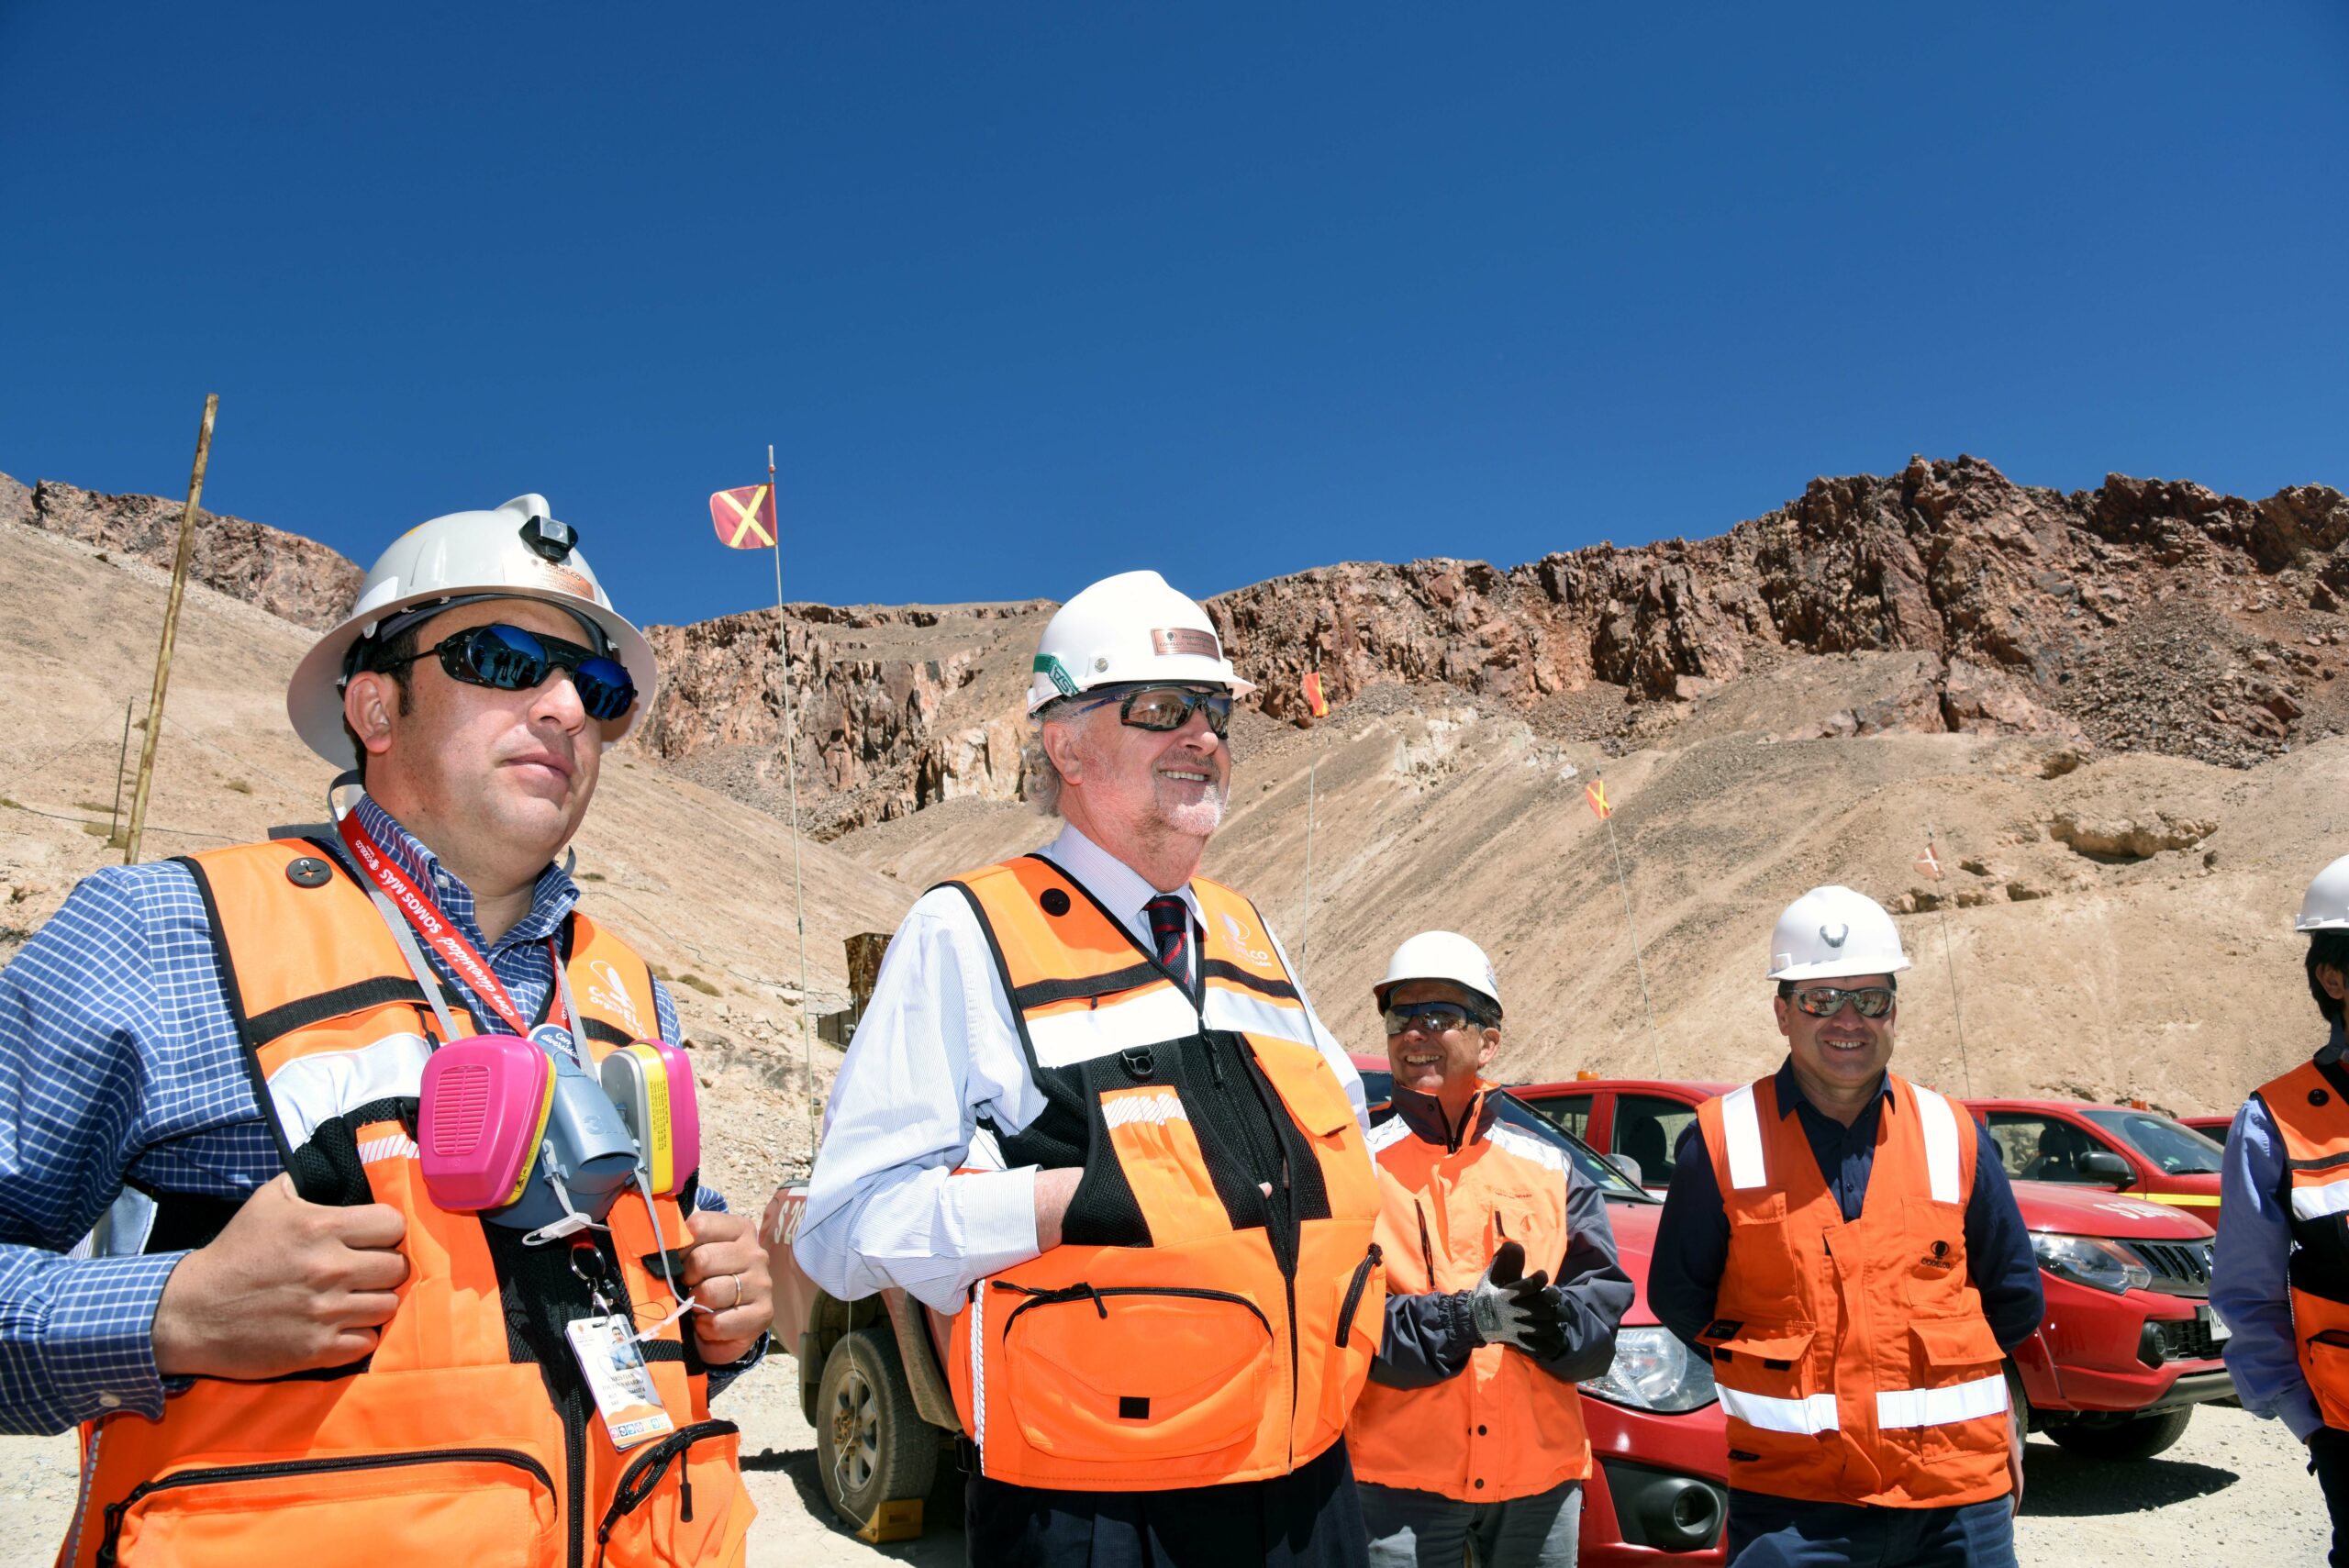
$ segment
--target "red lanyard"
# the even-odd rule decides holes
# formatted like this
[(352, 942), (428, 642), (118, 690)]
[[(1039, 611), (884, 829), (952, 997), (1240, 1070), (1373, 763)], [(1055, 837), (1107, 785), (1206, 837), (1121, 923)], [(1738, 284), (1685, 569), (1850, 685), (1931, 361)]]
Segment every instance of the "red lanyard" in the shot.
[[(341, 837), (362, 869), (399, 909), (417, 933), (467, 987), (498, 1014), (518, 1036), (529, 1037), (531, 1026), (482, 955), (406, 873), (381, 849), (361, 825), (355, 810), (340, 816), (337, 825)], [(568, 1026), (558, 985), (550, 1000), (550, 1023)], [(559, 969), (562, 960), (552, 938), (548, 942), (550, 957)]]

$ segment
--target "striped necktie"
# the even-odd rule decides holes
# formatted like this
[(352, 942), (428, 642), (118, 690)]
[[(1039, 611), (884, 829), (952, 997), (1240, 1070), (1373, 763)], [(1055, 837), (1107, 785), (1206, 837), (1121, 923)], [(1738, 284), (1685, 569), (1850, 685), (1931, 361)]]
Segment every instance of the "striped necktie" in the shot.
[(1178, 895), (1163, 894), (1149, 900), (1144, 907), (1160, 962), (1187, 989), (1192, 984), (1187, 949), (1192, 933), (1188, 907)]

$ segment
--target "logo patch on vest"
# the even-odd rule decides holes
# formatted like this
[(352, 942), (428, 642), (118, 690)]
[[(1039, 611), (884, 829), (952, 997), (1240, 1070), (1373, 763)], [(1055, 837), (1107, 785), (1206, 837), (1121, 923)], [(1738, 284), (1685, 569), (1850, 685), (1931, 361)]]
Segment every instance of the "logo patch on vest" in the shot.
[(1222, 917), (1232, 946), (1252, 962), (1262, 964), (1271, 962), (1270, 951), (1251, 945), (1249, 929), (1234, 916), (1227, 911)]
[(616, 968), (607, 961), (595, 960), (588, 966), (593, 981), (587, 988), (587, 1000), (618, 1015), (627, 1029), (634, 1035), (641, 1036), (644, 1031), (635, 1005), (626, 985)]
[(1955, 1262), (1950, 1243), (1946, 1240), (1937, 1240), (1932, 1243), (1925, 1256), (1920, 1259), (1919, 1266), (1931, 1269), (1946, 1270), (1954, 1266)]

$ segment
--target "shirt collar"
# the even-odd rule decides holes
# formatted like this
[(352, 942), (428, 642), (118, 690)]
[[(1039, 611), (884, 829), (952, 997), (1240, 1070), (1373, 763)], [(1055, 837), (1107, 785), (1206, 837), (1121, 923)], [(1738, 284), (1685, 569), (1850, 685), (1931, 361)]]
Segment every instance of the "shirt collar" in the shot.
[[(1065, 824), (1056, 839), (1039, 852), (1092, 894), (1147, 948), (1151, 940), (1144, 906), (1161, 893), (1143, 877), (1071, 824)], [(1204, 924), (1202, 910), (1194, 888), (1187, 882), (1174, 894), (1184, 901), (1194, 920)]]
[[(442, 865), (438, 856), (372, 798), (362, 793), (354, 808), (366, 833), (422, 889), (426, 891), (468, 941), (483, 946), (473, 895), (462, 879)], [(550, 862), (534, 884), (530, 910), (494, 945), (493, 951), (518, 943), (543, 941), (553, 935), (579, 901), (579, 887), (560, 864)]]
[[(1798, 1104), (1807, 1106), (1817, 1111), (1805, 1095), (1793, 1071), (1790, 1054), (1778, 1070), (1775, 1077), (1777, 1110), (1782, 1119), (1792, 1113)], [(1877, 1099), (1889, 1102), (1891, 1096), (1888, 1070), (1880, 1075)]]

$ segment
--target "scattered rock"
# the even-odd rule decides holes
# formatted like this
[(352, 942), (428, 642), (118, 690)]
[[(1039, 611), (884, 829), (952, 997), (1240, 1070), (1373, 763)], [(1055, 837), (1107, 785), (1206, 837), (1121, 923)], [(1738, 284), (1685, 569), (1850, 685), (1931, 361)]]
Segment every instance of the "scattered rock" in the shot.
[(2217, 823), (2203, 818), (2177, 818), (2164, 811), (2143, 817), (2125, 816), (2086, 817), (2065, 811), (2055, 816), (2049, 825), (2050, 836), (2085, 856), (2103, 861), (2135, 862), (2157, 853), (2193, 847), (2215, 830)]

